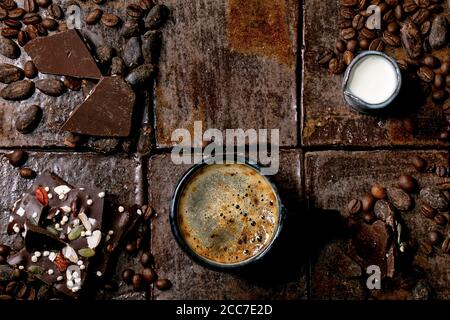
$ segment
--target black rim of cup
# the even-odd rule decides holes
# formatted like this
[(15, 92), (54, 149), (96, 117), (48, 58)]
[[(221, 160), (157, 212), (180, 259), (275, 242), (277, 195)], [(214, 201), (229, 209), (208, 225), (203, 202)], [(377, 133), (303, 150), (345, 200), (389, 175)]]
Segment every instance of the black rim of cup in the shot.
[(221, 264), (205, 258), (197, 254), (194, 250), (189, 247), (181, 233), (179, 228), (178, 217), (178, 205), (179, 199), (185, 187), (190, 181), (191, 178), (204, 167), (215, 164), (214, 160), (210, 158), (206, 159), (187, 170), (179, 181), (174, 191), (171, 201), (169, 216), (170, 223), (172, 232), (178, 244), (185, 253), (195, 262), (203, 266), (220, 271), (228, 271), (237, 270), (262, 260), (272, 249), (281, 232), (286, 212), (285, 213), (285, 208), (282, 204), (277, 187), (271, 178), (261, 174), (261, 167), (257, 164), (247, 159), (238, 156), (236, 161), (231, 162), (234, 164), (246, 164), (254, 169), (265, 178), (272, 187), (276, 196), (278, 203), (278, 214), (279, 216), (277, 229), (270, 242), (260, 253), (244, 261), (232, 264)]

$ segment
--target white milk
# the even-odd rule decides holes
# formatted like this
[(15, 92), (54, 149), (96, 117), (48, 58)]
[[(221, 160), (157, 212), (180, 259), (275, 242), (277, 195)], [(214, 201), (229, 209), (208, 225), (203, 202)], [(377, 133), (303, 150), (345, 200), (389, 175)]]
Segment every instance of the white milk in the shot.
[(392, 63), (382, 56), (374, 55), (369, 55), (369, 56), (362, 58), (353, 68), (349, 77), (348, 90), (355, 96), (369, 104), (379, 104), (385, 102), (395, 93), (398, 84), (396, 70)]

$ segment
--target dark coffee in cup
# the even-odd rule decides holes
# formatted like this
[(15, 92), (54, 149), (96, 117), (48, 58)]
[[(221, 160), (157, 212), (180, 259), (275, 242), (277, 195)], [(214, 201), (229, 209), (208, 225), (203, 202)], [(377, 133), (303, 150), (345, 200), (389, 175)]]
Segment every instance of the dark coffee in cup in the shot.
[(197, 255), (210, 262), (227, 265), (242, 263), (259, 255), (268, 248), (278, 231), (280, 218), (278, 197), (272, 184), (252, 166), (245, 164), (211, 164), (202, 167), (188, 180), (181, 193), (177, 208), (178, 227), (181, 235), (188, 247)]

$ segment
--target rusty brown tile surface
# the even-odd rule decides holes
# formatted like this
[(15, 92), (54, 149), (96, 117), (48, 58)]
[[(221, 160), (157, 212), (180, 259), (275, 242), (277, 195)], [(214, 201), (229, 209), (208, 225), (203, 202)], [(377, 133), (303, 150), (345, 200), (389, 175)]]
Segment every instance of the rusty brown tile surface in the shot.
[[(189, 259), (181, 250), (175, 241), (170, 229), (168, 214), (170, 200), (175, 186), (179, 179), (189, 166), (177, 166), (172, 163), (169, 154), (153, 156), (149, 162), (149, 187), (150, 201), (159, 216), (153, 221), (152, 232), (152, 250), (156, 260), (156, 268), (159, 276), (168, 278), (173, 281), (173, 288), (168, 291), (159, 291), (155, 289), (153, 293), (155, 299), (298, 299), (306, 299), (306, 270), (304, 261), (278, 248), (284, 246), (290, 250), (292, 245), (296, 245), (296, 239), (281, 237), (276, 250), (277, 261), (270, 266), (263, 265), (257, 272), (249, 273), (234, 274), (212, 271), (198, 265)], [(282, 198), (298, 199), (298, 195), (301, 191), (300, 182), (300, 151), (282, 151), (281, 162), (281, 169), (275, 180), (281, 186), (280, 191)], [(269, 272), (274, 265), (283, 270)], [(296, 229), (295, 225), (291, 222), (290, 229)], [(291, 215), (295, 216), (300, 213), (294, 211)], [(288, 185), (282, 183), (288, 181), (292, 183)], [(282, 232), (288, 234), (289, 228)]]
[[(412, 175), (418, 180), (421, 187), (432, 186), (444, 179), (430, 173), (417, 173), (410, 164), (410, 156), (419, 155), (426, 159), (429, 165), (443, 166), (448, 167), (449, 161), (448, 152), (440, 151), (384, 151), (362, 152), (324, 151), (306, 153), (305, 160), (305, 169), (306, 193), (311, 210), (321, 210), (322, 224), (326, 226), (333, 220), (352, 198), (359, 197), (370, 191), (371, 184), (378, 183), (387, 187), (395, 185), (396, 180), (401, 173), (408, 173)], [(312, 279), (312, 290), (311, 294), (313, 299), (362, 299), (368, 297), (372, 294), (374, 298), (407, 299), (417, 298), (414, 287), (407, 291), (394, 286), (397, 290), (387, 293), (367, 292), (364, 285), (366, 277), (363, 270), (363, 277), (357, 275), (361, 272), (355, 269), (355, 263), (348, 257), (345, 243), (329, 236), (330, 240), (314, 253)], [(423, 284), (430, 288), (431, 298), (446, 299), (450, 297), (450, 284), (449, 280), (450, 270), (450, 256), (444, 254), (436, 247), (434, 255), (426, 256), (419, 250), (411, 264), (412, 268), (419, 270), (423, 276), (416, 278), (416, 287)], [(416, 205), (413, 210), (401, 214), (401, 218), (404, 222), (409, 234), (409, 240), (413, 243), (419, 243), (426, 238), (429, 231), (436, 229), (444, 233), (449, 231), (444, 227), (440, 227), (426, 219), (420, 214), (420, 202), (415, 195)]]
[(265, 1), (253, 0), (208, 1), (196, 0), (182, 1), (172, 0), (163, 1), (172, 11), (172, 18), (164, 29), (164, 41), (155, 94), (156, 137), (158, 146), (165, 147), (172, 146), (171, 137), (173, 130), (180, 128), (192, 130), (194, 121), (202, 121), (204, 129), (213, 128), (224, 129), (229, 128), (280, 129), (280, 142), (282, 146), (297, 146), (297, 136), (296, 63), (297, 45), (298, 1), (288, 0)]
[[(448, 125), (442, 110), (442, 106), (436, 105), (429, 99), (423, 103), (407, 100), (399, 106), (400, 111), (394, 116), (386, 117), (377, 117), (361, 115), (349, 110), (344, 101), (341, 93), (342, 77), (330, 74), (327, 69), (318, 66), (315, 60), (318, 53), (324, 49), (333, 49), (335, 43), (339, 38), (339, 31), (337, 24), (339, 13), (339, 1), (330, 1), (312, 0), (305, 2), (303, 36), (304, 47), (303, 60), (303, 95), (302, 144), (308, 146), (346, 146), (369, 147), (373, 148), (383, 146), (416, 146), (441, 147), (448, 146), (437, 139), (440, 132)], [(402, 58), (400, 50), (395, 51), (391, 50), (387, 53), (396, 58)], [(439, 56), (449, 55), (448, 48), (440, 51)], [(409, 132), (411, 120), (415, 128), (413, 132)], [(408, 91), (406, 95), (413, 93)]]
[[(0, 147), (6, 148), (13, 147), (64, 147), (64, 132), (59, 130), (68, 118), (71, 111), (73, 111), (84, 99), (82, 91), (75, 92), (69, 90), (64, 94), (59, 97), (51, 97), (44, 94), (36, 89), (34, 95), (29, 99), (19, 102), (6, 101), (0, 98)], [(89, 11), (97, 6), (91, 2), (55, 0), (52, 2), (61, 5), (65, 12), (69, 6), (74, 3), (81, 7), (81, 19), (82, 25), (81, 33), (85, 38), (92, 48), (106, 44), (110, 45), (115, 48), (119, 55), (123, 51), (124, 39), (120, 37), (119, 29), (106, 27), (102, 24), (90, 25), (85, 24), (84, 17)], [(40, 106), (43, 110), (43, 118), (38, 128), (31, 134), (24, 135), (16, 131), (15, 126), (15, 120), (19, 112), (27, 106), (35, 104)], [(111, 2), (106, 6), (100, 6), (104, 11), (117, 14), (124, 21), (126, 17), (126, 13), (125, 9), (129, 2), (124, 0), (120, 0)], [(24, 63), (30, 59), (22, 47), (22, 56), (18, 59), (12, 60), (0, 55), (0, 63), (8, 63), (23, 67)], [(61, 77), (39, 74), (33, 81), (43, 78), (54, 78), (61, 79)], [(0, 91), (6, 85), (0, 83)]]

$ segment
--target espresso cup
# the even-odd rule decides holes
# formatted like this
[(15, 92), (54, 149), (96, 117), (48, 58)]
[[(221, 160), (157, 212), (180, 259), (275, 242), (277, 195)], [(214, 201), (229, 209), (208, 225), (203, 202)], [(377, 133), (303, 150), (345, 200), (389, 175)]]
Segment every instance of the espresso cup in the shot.
[(201, 265), (214, 269), (225, 270), (238, 269), (263, 259), (271, 249), (281, 230), (285, 214), (278, 192), (273, 182), (267, 177), (261, 174), (259, 166), (245, 159), (240, 159), (233, 163), (215, 164), (210, 158), (188, 170), (180, 180), (173, 194), (170, 212), (170, 221), (173, 233), (178, 243), (188, 256)]

